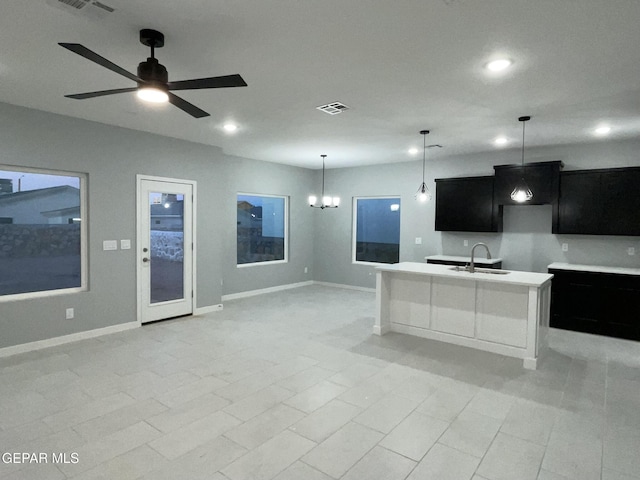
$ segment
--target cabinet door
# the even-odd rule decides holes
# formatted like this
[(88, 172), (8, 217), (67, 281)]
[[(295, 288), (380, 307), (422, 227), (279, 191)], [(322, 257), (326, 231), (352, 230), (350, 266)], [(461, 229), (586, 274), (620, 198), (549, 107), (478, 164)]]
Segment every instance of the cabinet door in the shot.
[(554, 270), (549, 272), (554, 275), (552, 282), (551, 313), (551, 327), (597, 334), (602, 333), (600, 323), (602, 305), (597, 274), (571, 272)]
[(601, 293), (603, 307), (601, 320), (602, 330), (607, 335), (622, 338), (640, 340), (640, 300), (640, 278), (627, 275), (603, 275)]
[(493, 176), (487, 177), (473, 177), (446, 179), (436, 179), (436, 208), (435, 231), (498, 232), (498, 226), (493, 217)]
[(603, 216), (603, 205), (601, 187), (601, 172), (566, 172), (561, 175), (560, 180), (559, 221), (558, 233), (569, 234), (598, 234), (601, 230), (601, 220)]
[(626, 168), (624, 169), (615, 169), (601, 173), (600, 201), (603, 205), (604, 212), (599, 233), (606, 235), (627, 235), (640, 236), (640, 168)]

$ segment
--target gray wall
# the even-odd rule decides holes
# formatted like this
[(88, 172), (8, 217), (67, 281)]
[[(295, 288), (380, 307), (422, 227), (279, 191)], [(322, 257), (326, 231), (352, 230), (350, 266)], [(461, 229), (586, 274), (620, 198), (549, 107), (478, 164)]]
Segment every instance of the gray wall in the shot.
[[(640, 239), (627, 237), (599, 237), (550, 234), (550, 209), (540, 206), (506, 208), (503, 234), (445, 233), (434, 232), (435, 201), (421, 204), (413, 197), (421, 181), (421, 160), (364, 167), (326, 170), (327, 192), (342, 197), (340, 209), (310, 209), (306, 196), (318, 190), (322, 172), (227, 156), (220, 149), (28, 109), (0, 103), (0, 164), (88, 173), (89, 217), (89, 292), (0, 303), (0, 348), (128, 322), (136, 320), (135, 207), (137, 174), (179, 178), (198, 181), (197, 246), (197, 307), (219, 304), (223, 295), (312, 280), (364, 287), (375, 286), (375, 267), (351, 264), (352, 197), (388, 195), (401, 196), (401, 261), (423, 261), (426, 254), (469, 254), (463, 242), (487, 241), (494, 255), (504, 257), (506, 268), (541, 271), (552, 261), (640, 267)], [(290, 195), (289, 263), (247, 268), (236, 268), (236, 210), (235, 193)], [(565, 170), (639, 165), (640, 140), (527, 149), (527, 161), (564, 160)], [(519, 150), (489, 152), (470, 156), (446, 156), (446, 146), (436, 159), (428, 159), (427, 180), (430, 190), (435, 193), (435, 178), (493, 174), (493, 165), (515, 163), (519, 158)], [(102, 251), (102, 240), (130, 238), (133, 242), (132, 250)], [(67, 307), (75, 308), (75, 319), (65, 321), (64, 314)], [(639, 254), (631, 258), (625, 253), (628, 246), (634, 246)], [(561, 252), (561, 243), (569, 243), (569, 252)], [(415, 237), (422, 237), (422, 245), (415, 245)]]
[[(0, 164), (87, 173), (89, 209), (89, 291), (27, 300), (0, 302), (0, 348), (128, 322), (136, 321), (136, 174), (196, 180), (198, 184), (197, 237), (197, 307), (221, 304), (221, 295), (309, 280), (310, 274), (303, 274), (304, 266), (311, 265), (313, 252), (313, 226), (305, 200), (312, 187), (314, 171), (227, 156), (217, 148), (8, 105), (0, 103)], [(236, 207), (235, 196), (238, 191), (254, 193), (290, 195), (290, 262), (286, 264), (236, 269)], [(132, 239), (132, 250), (102, 251), (102, 241), (109, 239)], [(75, 308), (75, 319), (66, 320), (64, 310), (69, 307)]]
[[(471, 245), (481, 241), (489, 245), (492, 255), (504, 258), (504, 268), (511, 269), (544, 272), (550, 262), (563, 262), (640, 268), (640, 237), (630, 237), (570, 235), (551, 235), (551, 208), (547, 206), (516, 206), (504, 208), (504, 232), (491, 234), (435, 232), (434, 228), (435, 216), (435, 199), (425, 204), (417, 201), (414, 196), (422, 180), (422, 160), (409, 162), (354, 168), (327, 170), (327, 187), (341, 196), (344, 207), (336, 210), (317, 212), (314, 280), (374, 288), (375, 284), (375, 270), (372, 266), (351, 264), (351, 242), (352, 222), (352, 199), (356, 196), (385, 195), (401, 195), (401, 235), (400, 260), (423, 262), (426, 255), (440, 254), (469, 256)], [(584, 145), (570, 145), (526, 149), (526, 162), (562, 160), (567, 170), (633, 166), (640, 166), (640, 140), (605, 141)], [(435, 196), (435, 179), (479, 175), (492, 175), (494, 165), (519, 163), (520, 153), (519, 149), (492, 151), (483, 154), (446, 156), (446, 145), (437, 158), (427, 159), (427, 185)], [(637, 256), (627, 255), (627, 247), (635, 247)], [(567, 252), (561, 251), (562, 242), (570, 245)], [(422, 245), (415, 245), (416, 236), (422, 239)], [(463, 246), (466, 239), (469, 246)]]

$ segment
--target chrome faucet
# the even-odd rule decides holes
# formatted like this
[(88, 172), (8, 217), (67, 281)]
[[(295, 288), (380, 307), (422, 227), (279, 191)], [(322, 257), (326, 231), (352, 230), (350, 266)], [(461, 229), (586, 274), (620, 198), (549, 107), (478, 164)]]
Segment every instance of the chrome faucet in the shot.
[(491, 259), (492, 258), (488, 247), (485, 243), (480, 242), (473, 245), (471, 252), (471, 261), (468, 270), (470, 273), (474, 273), (475, 269), (474, 256), (476, 247), (481, 246), (485, 247), (485, 248), (487, 252), (487, 259)]

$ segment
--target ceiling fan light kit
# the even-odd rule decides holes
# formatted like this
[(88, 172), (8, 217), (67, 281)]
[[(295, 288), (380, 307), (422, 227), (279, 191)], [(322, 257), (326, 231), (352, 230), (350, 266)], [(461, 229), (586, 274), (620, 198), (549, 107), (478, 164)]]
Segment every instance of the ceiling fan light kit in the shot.
[(138, 65), (137, 76), (131, 73), (97, 54), (81, 44), (69, 43), (58, 43), (63, 47), (120, 75), (124, 76), (137, 83), (137, 87), (116, 89), (69, 95), (65, 97), (79, 100), (109, 95), (136, 91), (139, 98), (145, 101), (157, 103), (169, 102), (195, 118), (207, 117), (208, 113), (176, 95), (171, 91), (183, 90), (240, 87), (248, 86), (239, 74), (169, 82), (167, 69), (155, 59), (155, 49), (164, 47), (164, 35), (156, 30), (148, 29), (141, 29), (140, 34), (140, 43), (151, 48), (150, 57)]

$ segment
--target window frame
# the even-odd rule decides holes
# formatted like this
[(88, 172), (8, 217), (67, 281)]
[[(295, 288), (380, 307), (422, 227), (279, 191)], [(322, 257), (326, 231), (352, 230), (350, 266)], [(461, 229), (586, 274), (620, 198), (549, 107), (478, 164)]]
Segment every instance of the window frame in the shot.
[(0, 170), (36, 174), (53, 175), (79, 178), (80, 210), (80, 286), (61, 289), (45, 290), (4, 295), (0, 295), (0, 303), (2, 303), (39, 298), (50, 297), (88, 291), (88, 202), (87, 193), (88, 173), (77, 172), (11, 165), (5, 164), (0, 164)]
[[(351, 256), (352, 264), (356, 265), (377, 266), (390, 264), (383, 262), (359, 261), (356, 259), (357, 247), (357, 210), (358, 200), (396, 199), (397, 199), (400, 206), (400, 216), (402, 211), (402, 199), (401, 195), (383, 195), (379, 196), (354, 196), (352, 204), (352, 244), (351, 248), (352, 252)], [(401, 244), (400, 237), (400, 232), (399, 230), (398, 247), (398, 254), (400, 258), (400, 248)], [(397, 261), (401, 261), (399, 257)]]
[[(257, 266), (262, 266), (280, 264), (285, 264), (289, 262), (289, 218), (290, 214), (289, 209), (290, 204), (288, 195), (270, 194), (239, 192), (236, 193), (236, 231), (235, 238), (236, 254), (235, 256), (236, 268), (245, 268)], [(237, 248), (238, 244), (237, 215), (237, 204), (239, 196), (247, 196), (273, 198), (279, 198), (284, 200), (284, 220), (284, 227), (283, 232), (284, 240), (284, 244), (283, 248), (284, 258), (280, 260), (272, 260), (238, 264), (238, 252)]]

